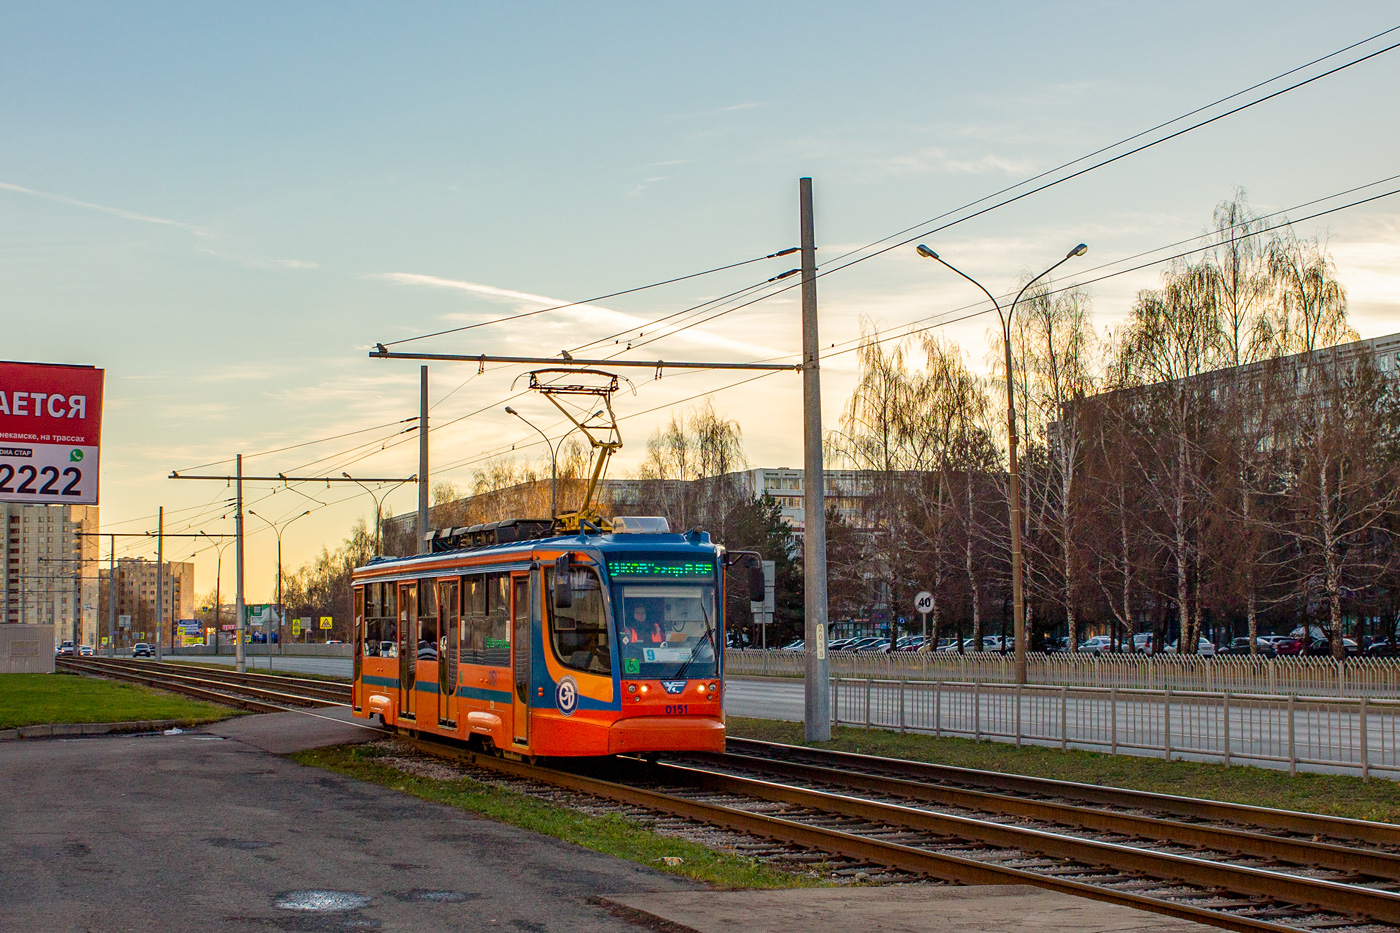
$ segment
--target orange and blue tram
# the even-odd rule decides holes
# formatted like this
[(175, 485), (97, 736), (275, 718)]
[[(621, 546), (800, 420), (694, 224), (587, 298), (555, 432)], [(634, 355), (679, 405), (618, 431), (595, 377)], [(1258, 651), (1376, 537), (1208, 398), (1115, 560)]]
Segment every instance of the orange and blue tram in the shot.
[(558, 535), (551, 521), (513, 520), (433, 534), (433, 552), (414, 557), (378, 557), (353, 572), (355, 626), (353, 708), (355, 717), (380, 717), (388, 727), (461, 739), (485, 750), (525, 757), (594, 756), (661, 751), (722, 751), (724, 747), (723, 674), (725, 566), (743, 556), (729, 555), (704, 532), (670, 533), (663, 519), (618, 519), (607, 533)]

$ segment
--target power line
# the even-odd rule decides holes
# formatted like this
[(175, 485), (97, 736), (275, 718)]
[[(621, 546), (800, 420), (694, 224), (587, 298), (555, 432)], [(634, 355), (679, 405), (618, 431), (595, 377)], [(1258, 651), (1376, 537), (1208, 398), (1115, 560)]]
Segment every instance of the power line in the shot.
[(389, 346), (468, 330), (510, 321), (577, 306), (667, 285), (743, 266), (797, 252), (796, 248), (790, 248), (763, 256), (723, 265), (703, 271), (675, 277), (641, 286), (633, 287), (587, 299), (521, 313), (435, 332), (382, 343), (378, 346)]

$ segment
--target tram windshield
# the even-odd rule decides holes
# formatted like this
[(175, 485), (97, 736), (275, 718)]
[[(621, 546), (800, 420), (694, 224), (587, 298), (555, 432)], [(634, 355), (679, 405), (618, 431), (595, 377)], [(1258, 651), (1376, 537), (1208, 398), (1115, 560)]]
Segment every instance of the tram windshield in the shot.
[(713, 584), (627, 583), (614, 585), (618, 640), (621, 649), (623, 677), (629, 679), (698, 679), (718, 676), (716, 649), (720, 635), (715, 608), (715, 588)]

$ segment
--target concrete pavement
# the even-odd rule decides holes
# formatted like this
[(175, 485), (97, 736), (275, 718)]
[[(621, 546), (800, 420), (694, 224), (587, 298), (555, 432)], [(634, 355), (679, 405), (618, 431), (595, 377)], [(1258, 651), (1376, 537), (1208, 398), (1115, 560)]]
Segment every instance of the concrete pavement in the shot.
[(287, 713), (221, 723), (207, 732), (0, 744), (0, 774), (5, 775), (6, 805), (0, 809), (0, 930), (172, 933), (262, 930), (315, 931), (528, 930), (632, 931), (637, 928), (585, 899), (595, 894), (685, 890), (694, 885), (647, 868), (274, 756), (257, 746), (287, 748), (343, 740), (363, 732), (347, 723)]

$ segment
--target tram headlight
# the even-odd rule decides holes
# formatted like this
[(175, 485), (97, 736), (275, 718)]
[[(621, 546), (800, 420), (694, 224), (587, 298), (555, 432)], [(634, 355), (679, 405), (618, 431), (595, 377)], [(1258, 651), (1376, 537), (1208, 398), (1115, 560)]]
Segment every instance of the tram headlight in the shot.
[(628, 689), (629, 693), (637, 693), (637, 684), (629, 684)]
[(716, 692), (718, 688), (716, 683), (713, 682), (708, 685), (708, 691), (712, 694)]
[(643, 694), (649, 692), (649, 686), (644, 684), (643, 684), (640, 689)]

